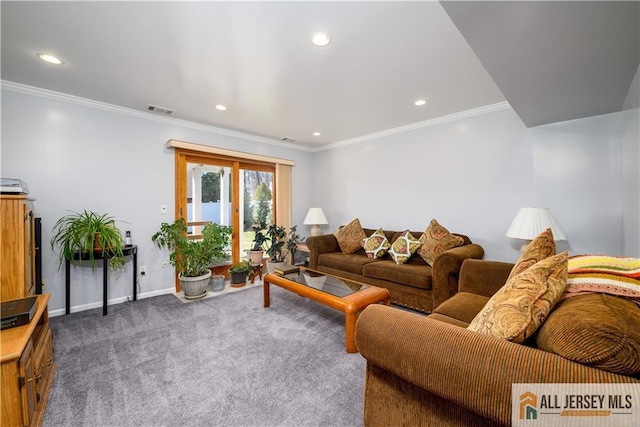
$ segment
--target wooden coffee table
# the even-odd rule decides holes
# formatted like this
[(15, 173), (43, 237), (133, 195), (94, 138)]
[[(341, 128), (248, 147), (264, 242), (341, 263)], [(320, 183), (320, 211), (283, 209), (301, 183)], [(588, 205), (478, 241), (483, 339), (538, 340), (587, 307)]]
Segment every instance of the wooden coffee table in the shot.
[(355, 326), (359, 313), (370, 304), (381, 303), (390, 305), (390, 295), (387, 289), (364, 284), (304, 268), (299, 273), (285, 276), (281, 276), (271, 273), (266, 275), (263, 280), (264, 296), (264, 307), (270, 307), (270, 285), (272, 284), (295, 293), (329, 307), (345, 313), (346, 345), (346, 352), (351, 353), (357, 353), (357, 348), (355, 342)]

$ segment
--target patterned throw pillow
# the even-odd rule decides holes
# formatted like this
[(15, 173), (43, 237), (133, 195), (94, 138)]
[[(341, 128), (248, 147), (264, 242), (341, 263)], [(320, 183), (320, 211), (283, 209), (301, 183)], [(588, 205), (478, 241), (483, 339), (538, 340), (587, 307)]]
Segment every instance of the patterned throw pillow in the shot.
[(361, 247), (360, 242), (367, 237), (361, 225), (359, 219), (356, 218), (348, 224), (338, 230), (334, 234), (343, 253), (346, 254), (351, 254), (357, 252)]
[(458, 236), (451, 234), (446, 228), (441, 225), (434, 219), (432, 219), (429, 225), (419, 239), (422, 245), (418, 250), (418, 254), (423, 258), (425, 262), (432, 266), (436, 256), (442, 252), (464, 244), (464, 239)]
[(375, 232), (368, 238), (362, 240), (361, 245), (364, 249), (368, 257), (372, 259), (377, 259), (383, 257), (388, 251), (391, 245), (386, 237), (382, 228), (380, 228)]
[(548, 257), (556, 254), (556, 247), (552, 232), (550, 228), (548, 228), (535, 238), (526, 248), (521, 254), (513, 268), (507, 280), (508, 280), (540, 261)]
[(567, 283), (568, 259), (568, 252), (562, 253), (545, 259), (533, 265), (523, 272), (508, 280), (504, 286), (491, 298), (470, 324), (467, 329), (519, 343), (523, 342), (532, 335), (543, 322), (564, 291)]
[(408, 230), (400, 235), (394, 242), (389, 250), (389, 253), (393, 259), (397, 264), (403, 264), (407, 263), (413, 254), (419, 249), (421, 245), (420, 241), (414, 238)]

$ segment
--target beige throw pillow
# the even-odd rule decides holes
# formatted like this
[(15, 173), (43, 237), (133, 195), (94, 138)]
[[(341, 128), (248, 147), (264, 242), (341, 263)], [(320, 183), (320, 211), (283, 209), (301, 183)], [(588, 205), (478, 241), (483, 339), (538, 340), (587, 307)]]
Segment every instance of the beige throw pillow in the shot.
[(418, 251), (418, 254), (423, 258), (425, 262), (432, 266), (437, 255), (445, 251), (464, 244), (464, 239), (461, 237), (453, 235), (444, 227), (438, 223), (436, 219), (432, 219), (429, 225), (419, 239), (421, 246)]
[(565, 252), (542, 260), (512, 278), (488, 301), (486, 305), (475, 317), (467, 329), (519, 343), (523, 342), (532, 335), (543, 322), (564, 291), (567, 283), (568, 253)]
[(350, 254), (357, 252), (361, 247), (360, 242), (367, 237), (357, 217), (348, 224), (338, 230), (334, 234), (343, 253)]
[(526, 270), (528, 268), (540, 261), (548, 257), (556, 254), (556, 247), (551, 229), (548, 228), (536, 237), (526, 248), (522, 253), (514, 266), (507, 280)]

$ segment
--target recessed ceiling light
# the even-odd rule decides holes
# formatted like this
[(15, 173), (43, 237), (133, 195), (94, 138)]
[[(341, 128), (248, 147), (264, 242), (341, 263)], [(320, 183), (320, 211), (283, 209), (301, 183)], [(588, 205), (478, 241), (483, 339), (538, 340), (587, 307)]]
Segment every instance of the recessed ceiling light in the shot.
[(325, 33), (317, 33), (313, 36), (312, 40), (312, 42), (315, 46), (322, 47), (323, 47), (329, 44), (331, 40), (329, 36)]
[(215, 106), (216, 109), (220, 111), (226, 111), (227, 109), (227, 107), (225, 105), (219, 104)]
[(38, 53), (37, 56), (40, 59), (48, 63), (55, 65), (62, 65), (64, 62), (60, 59), (52, 55), (43, 53)]
[(415, 101), (414, 105), (417, 106), (422, 106), (426, 104), (426, 100), (422, 99)]
[(313, 133), (313, 136), (320, 136), (321, 134), (321, 133), (316, 131), (316, 132)]

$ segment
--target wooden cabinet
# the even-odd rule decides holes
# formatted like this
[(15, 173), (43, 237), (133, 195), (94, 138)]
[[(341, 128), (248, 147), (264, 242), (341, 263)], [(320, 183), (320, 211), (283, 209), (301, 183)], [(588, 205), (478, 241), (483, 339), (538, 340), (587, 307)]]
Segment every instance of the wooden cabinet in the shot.
[(26, 195), (8, 195), (2, 194), (0, 198), (0, 277), (1, 284), (0, 295), (1, 301), (26, 297), (35, 294), (35, 219), (33, 207), (33, 199), (29, 199)]
[(50, 295), (44, 294), (37, 297), (37, 310), (32, 320), (29, 324), (0, 331), (0, 360), (1, 364), (0, 381), (1, 390), (0, 397), (0, 426), (37, 426), (41, 424), (56, 365), (55, 366), (52, 334), (49, 324), (47, 306)]

